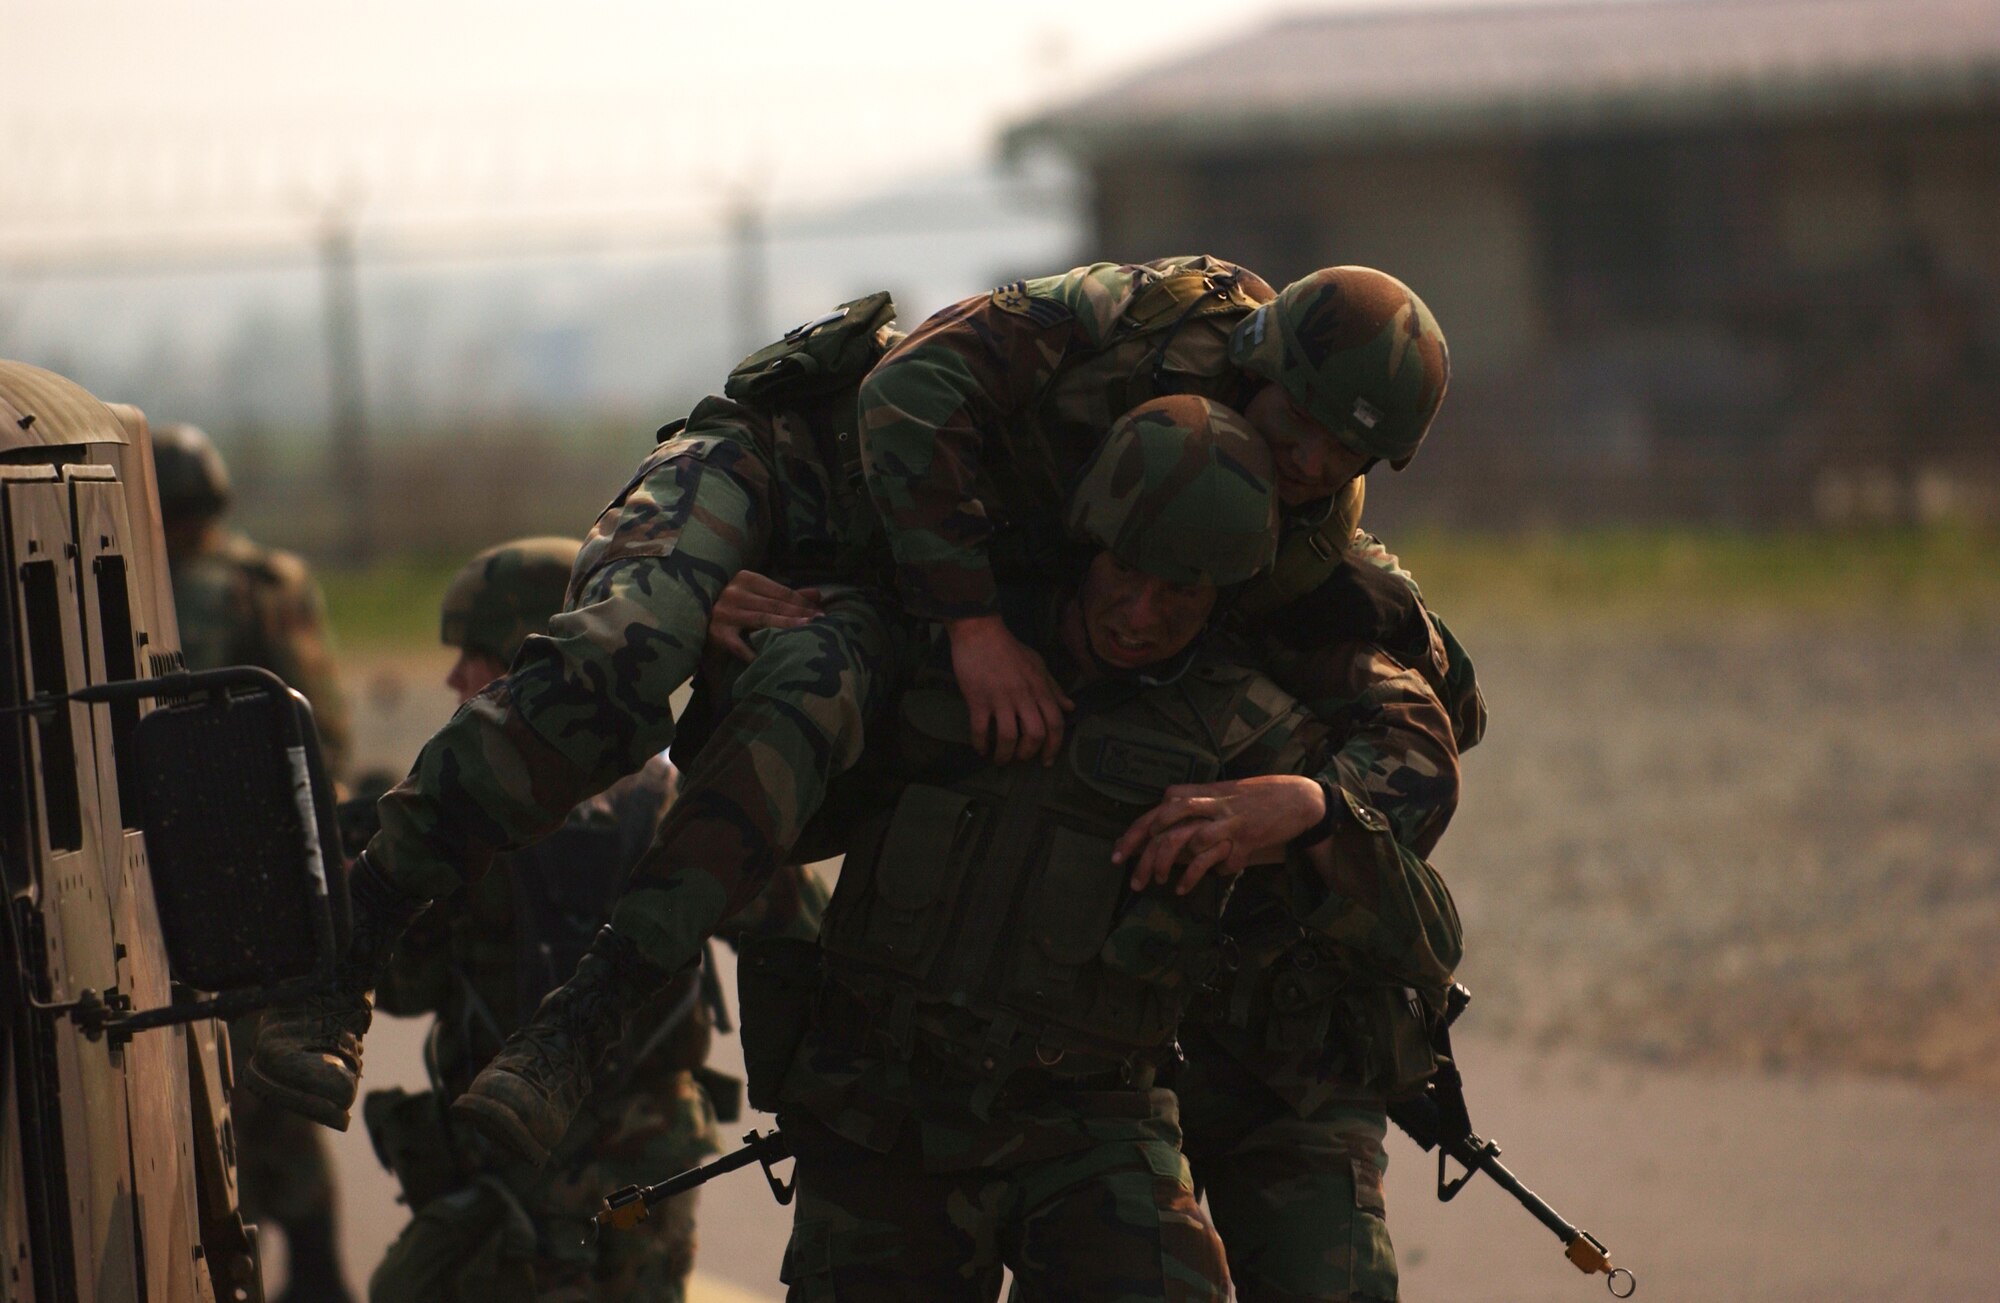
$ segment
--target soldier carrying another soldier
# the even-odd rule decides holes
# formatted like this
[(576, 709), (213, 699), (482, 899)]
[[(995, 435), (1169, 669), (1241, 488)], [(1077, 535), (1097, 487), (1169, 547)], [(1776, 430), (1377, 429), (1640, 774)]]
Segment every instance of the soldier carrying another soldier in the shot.
[[(479, 873), (493, 851), (533, 839), (558, 817), (553, 800), (601, 788), (673, 731), (666, 693), (686, 676), (706, 637), (705, 616), (726, 578), (760, 558), (786, 583), (865, 575), (870, 524), (846, 473), (853, 432), (835, 388), (805, 395), (825, 408), (818, 419), (795, 418), (802, 390), (764, 408), (713, 400), (641, 470), (587, 543), (550, 639), (529, 639), (509, 676), (466, 707), (383, 804), (384, 828), (356, 867), (356, 940), (343, 964), (343, 994), (287, 1015), (284, 1036), (265, 1038), (252, 1072), (269, 1089), (334, 1124), (344, 1123), (359, 1070), (370, 988), (393, 938), (417, 907)], [(1329, 616), (1313, 604), (1324, 569), (1349, 543), (1357, 474), (1374, 455), (1400, 462), (1412, 455), (1445, 388), (1443, 339), (1417, 298), (1392, 278), (1354, 267), (1319, 273), (1277, 298), (1249, 272), (1206, 258), (1130, 267), (1097, 266), (948, 309), (876, 370), (862, 405), (872, 475), (927, 477), (934, 463), (897, 450), (897, 423), (949, 447), (957, 411), (1007, 431), (955, 459), (1022, 539), (1053, 538), (1067, 482), (1096, 448), (1115, 413), (1157, 393), (1201, 392), (1242, 402), (1273, 448), (1288, 521), (1269, 595), (1240, 604), (1245, 626), (1309, 707), (1321, 709), (1314, 648)], [(827, 586), (809, 624), (761, 631), (757, 661), (736, 681), (724, 723), (697, 758), (684, 795), (647, 864), (578, 971), (476, 1082), (467, 1102), (530, 1155), (553, 1147), (587, 1085), (598, 1042), (787, 857), (830, 778), (858, 756), (861, 728), (888, 696), (875, 671), (893, 662), (898, 621), (863, 591)], [(1170, 832), (1197, 839), (1196, 854), (1317, 830), (1338, 793), (1396, 762), (1370, 745), (1326, 758), (1315, 793), (1262, 791), (1223, 810), (1193, 805)], [(1477, 692), (1441, 627), (1421, 619), (1401, 627), (1410, 644), (1396, 653), (1450, 693), (1462, 743), (1478, 736)], [(973, 734), (1012, 756), (1035, 701), (1013, 700), (1003, 726), (993, 690), (973, 684)], [(923, 582), (921, 544), (905, 591), (925, 614), (980, 620), (985, 598), (935, 604), (947, 584)], [(1455, 777), (1415, 763), (1396, 779), (1407, 791), (1455, 792)], [(945, 381), (897, 399), (891, 372)], [(944, 509), (948, 523), (989, 515), (977, 501)], [(960, 655), (953, 668), (963, 684), (987, 658)], [(1038, 750), (1053, 762), (1060, 737), (1044, 727)], [(793, 375), (851, 375), (819, 360)], [(966, 358), (1018, 340), (1020, 355)], [(802, 347), (841, 321), (801, 328)], [(877, 497), (897, 514), (896, 492), (878, 483)], [(943, 569), (973, 572), (960, 556), (945, 556)], [(885, 323), (869, 340), (876, 353), (890, 338)], [(706, 867), (675, 875), (676, 857)], [(1030, 696), (1047, 680), (1020, 676)], [(923, 493), (909, 519), (923, 525)]]

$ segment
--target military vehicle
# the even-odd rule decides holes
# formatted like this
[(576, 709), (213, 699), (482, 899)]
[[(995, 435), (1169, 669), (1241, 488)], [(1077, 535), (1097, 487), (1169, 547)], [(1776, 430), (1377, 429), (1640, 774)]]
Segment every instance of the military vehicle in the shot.
[(147, 422), (136, 408), (100, 402), (76, 384), (33, 366), (0, 360), (0, 545), (6, 560), (0, 643), (0, 1045), (0, 1301), (100, 1303), (262, 1299), (255, 1229), (242, 1223), (236, 1198), (227, 1039), (218, 1018), (295, 996), (328, 980), (346, 901), (329, 789), (305, 702), (264, 670), (185, 671), (180, 661)]

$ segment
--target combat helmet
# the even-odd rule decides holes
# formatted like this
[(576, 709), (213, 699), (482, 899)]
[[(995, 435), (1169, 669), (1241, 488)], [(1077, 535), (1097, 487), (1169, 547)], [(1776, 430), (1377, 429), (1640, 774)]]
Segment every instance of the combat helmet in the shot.
[(1358, 265), (1323, 269), (1287, 286), (1274, 300), (1247, 316), (1231, 334), (1230, 359), (1245, 370), (1280, 384), (1303, 411), (1353, 450), (1403, 468), (1415, 454), (1442, 401), (1450, 377), (1446, 341), (1431, 311), (1409, 287), (1388, 274)]
[(1174, 583), (1208, 582), (1223, 587), (1248, 581), (1272, 562), (1279, 525), (1273, 466), (1267, 445), (1245, 418), (1226, 406), (1197, 396), (1177, 395), (1149, 400), (1118, 419), (1082, 474), (1070, 500), (1066, 524), (1081, 539), (1112, 552), (1125, 564)]
[(551, 618), (562, 610), (572, 567), (582, 545), (578, 540), (556, 537), (535, 537), (503, 543), (479, 553), (453, 576), (442, 599), (441, 639), (446, 645), (489, 656), (504, 665), (510, 664), (528, 635), (545, 632)]
[(229, 505), (232, 484), (225, 464), (205, 432), (190, 423), (168, 423), (152, 428), (153, 451), (162, 515), (167, 519), (201, 519), (218, 515)]

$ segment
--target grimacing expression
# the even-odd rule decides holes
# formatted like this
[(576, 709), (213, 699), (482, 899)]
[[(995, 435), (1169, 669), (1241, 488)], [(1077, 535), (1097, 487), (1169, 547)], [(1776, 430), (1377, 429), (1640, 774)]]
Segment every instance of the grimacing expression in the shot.
[(1347, 445), (1335, 433), (1311, 419), (1278, 383), (1266, 384), (1245, 408), (1244, 414), (1268, 444), (1273, 457), (1278, 495), (1284, 505), (1294, 507), (1329, 498), (1362, 472), (1373, 459), (1367, 453)]
[(456, 693), (461, 706), (495, 680), (505, 675), (509, 667), (489, 654), (469, 649), (461, 649), (459, 656), (446, 677), (446, 686)]
[(1107, 549), (1093, 557), (1077, 599), (1087, 639), (1099, 660), (1118, 669), (1134, 669), (1175, 657), (1188, 647), (1202, 631), (1215, 604), (1218, 589), (1211, 583), (1173, 583), (1128, 565)]

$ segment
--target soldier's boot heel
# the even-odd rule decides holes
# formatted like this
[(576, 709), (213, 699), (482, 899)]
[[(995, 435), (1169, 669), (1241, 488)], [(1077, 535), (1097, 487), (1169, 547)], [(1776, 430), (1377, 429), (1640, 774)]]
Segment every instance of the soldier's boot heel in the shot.
[(647, 962), (632, 943), (607, 927), (600, 930), (569, 980), (546, 995), (530, 1021), (516, 1031), (452, 1106), (453, 1118), (467, 1124), (510, 1153), (539, 1166), (561, 1140), (591, 1087), (591, 1074), (620, 1038), (626, 1017), (667, 981), (669, 974)]
[(335, 983), (332, 991), (263, 1014), (254, 1048), (241, 1074), (249, 1087), (270, 1101), (335, 1130), (347, 1131), (362, 1069), (362, 1039), (370, 1024), (372, 1011), (368, 994), (386, 965), (394, 942), (425, 902), (407, 895), (387, 880), (364, 852), (355, 862), (349, 876), (352, 928), (348, 945), (335, 964)]

